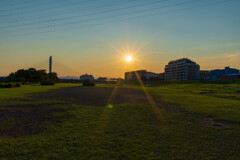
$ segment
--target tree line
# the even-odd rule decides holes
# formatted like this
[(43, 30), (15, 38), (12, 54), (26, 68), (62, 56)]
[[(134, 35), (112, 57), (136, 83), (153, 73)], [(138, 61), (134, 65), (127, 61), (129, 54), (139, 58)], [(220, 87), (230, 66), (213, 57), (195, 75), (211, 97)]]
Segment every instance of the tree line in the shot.
[(27, 69), (20, 69), (17, 71), (13, 73), (11, 73), (6, 77), (2, 80), (5, 82), (20, 82), (24, 84), (24, 83), (28, 82), (32, 82), (51, 83), (49, 82), (53, 83), (57, 82), (59, 79), (57, 75), (58, 74), (54, 72), (50, 73), (46, 73), (46, 70), (37, 70), (34, 68), (31, 68)]

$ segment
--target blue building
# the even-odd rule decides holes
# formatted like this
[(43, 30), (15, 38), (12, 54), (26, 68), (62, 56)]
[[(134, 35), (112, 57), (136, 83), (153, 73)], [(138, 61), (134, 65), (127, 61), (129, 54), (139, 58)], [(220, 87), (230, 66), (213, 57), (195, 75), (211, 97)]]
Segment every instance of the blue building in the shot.
[(211, 70), (210, 73), (210, 80), (218, 80), (220, 76), (224, 76), (234, 74), (238, 74), (239, 72), (239, 70), (237, 69), (232, 68), (228, 67), (224, 67), (226, 68), (224, 69), (220, 70), (222, 69)]

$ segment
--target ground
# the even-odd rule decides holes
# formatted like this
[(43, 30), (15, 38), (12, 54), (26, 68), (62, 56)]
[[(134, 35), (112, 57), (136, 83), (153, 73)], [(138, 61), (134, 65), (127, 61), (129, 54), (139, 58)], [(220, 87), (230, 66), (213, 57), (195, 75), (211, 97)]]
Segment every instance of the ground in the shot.
[[(86, 87), (75, 87), (73, 88), (63, 88), (56, 91), (44, 93), (45, 94), (41, 93), (37, 95), (33, 96), (34, 97), (38, 99), (54, 99), (61, 100), (65, 102), (69, 102), (75, 104), (91, 106), (105, 106), (110, 96), (113, 91), (113, 88), (106, 88)], [(145, 96), (143, 91), (126, 88), (118, 88), (115, 97), (113, 101), (113, 104), (134, 103), (147, 103), (147, 101), (146, 96)]]
[[(61, 84), (53, 86), (26, 85), (20, 88), (0, 89), (0, 155), (1, 159), (116, 159), (147, 159), (178, 160), (182, 159), (190, 160), (194, 159), (198, 160), (240, 160), (240, 84), (206, 84), (196, 83), (194, 84), (165, 84), (155, 87), (148, 87), (144, 90), (139, 86), (120, 86), (114, 89), (115, 86), (107, 85), (99, 85), (95, 87), (84, 87), (77, 85), (71, 85)], [(107, 106), (112, 103), (112, 107)]]

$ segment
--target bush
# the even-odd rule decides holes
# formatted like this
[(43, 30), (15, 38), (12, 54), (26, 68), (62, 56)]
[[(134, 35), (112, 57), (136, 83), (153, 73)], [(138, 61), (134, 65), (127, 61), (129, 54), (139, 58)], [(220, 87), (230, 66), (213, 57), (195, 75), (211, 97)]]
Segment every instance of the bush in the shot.
[(0, 83), (0, 88), (13, 88), (15, 86), (11, 83), (2, 83), (1, 85)]
[(88, 79), (84, 79), (86, 80), (83, 80), (83, 86), (95, 86), (95, 82)]
[(53, 81), (49, 80), (47, 81), (43, 81), (42, 80), (41, 85), (54, 85), (55, 83)]
[(21, 87), (21, 84), (20, 83), (16, 83), (15, 85), (14, 83), (14, 87)]

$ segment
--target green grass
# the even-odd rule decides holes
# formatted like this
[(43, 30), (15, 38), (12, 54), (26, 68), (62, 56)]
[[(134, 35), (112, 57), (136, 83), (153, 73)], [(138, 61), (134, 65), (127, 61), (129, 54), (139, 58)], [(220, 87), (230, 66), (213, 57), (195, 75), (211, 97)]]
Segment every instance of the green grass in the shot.
[[(198, 83), (196, 84), (173, 84), (165, 85), (157, 87), (149, 87), (148, 90), (154, 95), (159, 96), (158, 100), (160, 105), (166, 103), (168, 103), (164, 106), (175, 107), (179, 107), (193, 113), (199, 113), (207, 115), (220, 120), (235, 121), (240, 122), (240, 84), (202, 84)], [(166, 105), (170, 103), (173, 105)]]
[(72, 87), (81, 86), (81, 84), (57, 84), (53, 86), (42, 86), (37, 84), (35, 85), (23, 85), (22, 87), (16, 88), (0, 88), (0, 99), (10, 99), (21, 98), (25, 98), (27, 94), (30, 94), (40, 92), (46, 92), (48, 91), (57, 89), (65, 87)]
[[(43, 86), (39, 85), (35, 84), (37, 85), (22, 85), (21, 87), (17, 88), (0, 88), (0, 106), (8, 105), (21, 104), (29, 103), (28, 100), (33, 100), (33, 99), (29, 97), (33, 94), (41, 92), (47, 92), (52, 90), (61, 89), (59, 88), (74, 87), (81, 86), (81, 84), (57, 84), (53, 86)], [(41, 103), (37, 100), (34, 100), (36, 104), (37, 103)], [(29, 102), (32, 103), (34, 102)], [(25, 100), (27, 101), (24, 101)]]
[[(49, 125), (45, 131), (35, 135), (24, 136), (19, 138), (3, 137), (0, 138), (0, 155), (1, 159), (94, 159), (98, 160), (113, 159), (137, 159), (186, 160), (238, 160), (240, 157), (240, 129), (238, 125), (227, 128), (221, 128), (211, 127), (192, 120), (194, 118), (186, 116), (180, 112), (168, 112), (163, 110), (159, 110), (162, 115), (160, 119), (157, 112), (154, 111), (150, 105), (146, 104), (130, 104), (114, 105), (112, 108), (92, 107), (70, 104), (66, 105), (52, 101), (44, 102), (36, 101), (31, 103), (53, 103), (53, 107), (65, 109), (65, 112), (57, 112), (53, 114), (54, 117), (60, 119), (61, 123), (53, 124)], [(147, 88), (152, 95), (157, 97), (157, 104), (161, 107), (174, 108), (183, 110), (191, 114), (205, 116), (210, 116), (216, 119), (229, 121), (240, 122), (240, 114), (239, 85), (235, 84), (219, 85), (221, 84), (168, 84), (160, 86)], [(55, 86), (22, 86), (21, 90), (16, 89), (0, 90), (0, 99), (9, 102), (19, 98), (23, 98), (27, 99), (27, 95), (36, 92), (43, 92), (69, 86), (63, 85)], [(221, 96), (225, 94), (232, 94), (235, 98)], [(140, 89), (140, 87), (131, 87), (133, 88)], [(18, 99), (15, 103), (19, 103)]]

